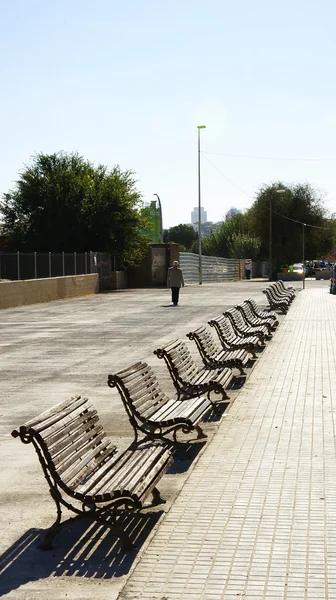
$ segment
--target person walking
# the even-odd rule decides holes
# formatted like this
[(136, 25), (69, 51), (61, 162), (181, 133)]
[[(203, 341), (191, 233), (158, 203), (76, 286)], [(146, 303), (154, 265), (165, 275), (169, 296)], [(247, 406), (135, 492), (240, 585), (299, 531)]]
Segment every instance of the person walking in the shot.
[(167, 280), (167, 286), (171, 288), (172, 296), (172, 302), (174, 306), (178, 306), (180, 287), (184, 287), (184, 282), (182, 270), (179, 267), (179, 263), (176, 259), (173, 263), (173, 266), (168, 269)]
[(251, 263), (250, 261), (246, 261), (245, 268), (245, 273), (246, 279), (250, 279), (251, 273)]

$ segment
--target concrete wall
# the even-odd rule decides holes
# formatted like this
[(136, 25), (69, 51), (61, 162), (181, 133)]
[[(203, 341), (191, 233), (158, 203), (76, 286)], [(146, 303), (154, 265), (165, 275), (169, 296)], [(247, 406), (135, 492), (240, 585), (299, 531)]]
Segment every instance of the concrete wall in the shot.
[(99, 289), (99, 278), (98, 274), (83, 275), (27, 280), (0, 282), (0, 309), (45, 302), (61, 299), (88, 295), (97, 293)]
[(127, 275), (125, 271), (113, 271), (110, 273), (110, 277), (108, 285), (110, 287), (106, 287), (103, 289), (108, 289), (112, 290), (117, 289), (123, 289), (127, 288)]
[(169, 266), (172, 266), (173, 260), (179, 260), (179, 245), (175, 243), (170, 243), (166, 244), (151, 244), (141, 263), (138, 267), (128, 268), (127, 271), (127, 285), (129, 288), (161, 286), (165, 286), (167, 279), (167, 270)]
[(303, 279), (303, 275), (302, 273), (294, 272), (279, 272), (281, 273), (277, 273), (277, 278), (278, 280), (289, 281), (299, 281)]
[(332, 274), (331, 270), (321, 270), (323, 271), (316, 270), (315, 272), (315, 276), (316, 280), (322, 280), (322, 279), (326, 280), (331, 278)]

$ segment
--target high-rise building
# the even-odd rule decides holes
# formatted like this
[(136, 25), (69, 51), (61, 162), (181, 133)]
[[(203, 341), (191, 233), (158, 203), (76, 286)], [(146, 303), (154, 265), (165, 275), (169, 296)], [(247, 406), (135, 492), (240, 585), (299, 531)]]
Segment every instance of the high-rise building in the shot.
[[(195, 230), (196, 229), (198, 228), (198, 207), (195, 207), (191, 212), (191, 223)], [(206, 212), (202, 206), (201, 208), (201, 224), (207, 222), (207, 210)]]

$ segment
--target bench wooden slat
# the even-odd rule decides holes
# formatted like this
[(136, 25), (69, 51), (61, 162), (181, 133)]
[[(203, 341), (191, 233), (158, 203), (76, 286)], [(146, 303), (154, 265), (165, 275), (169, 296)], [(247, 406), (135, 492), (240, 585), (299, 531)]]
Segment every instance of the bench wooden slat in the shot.
[(107, 440), (101, 442), (99, 446), (95, 444), (89, 443), (88, 446), (87, 451), (80, 456), (78, 460), (74, 457), (73, 463), (69, 465), (67, 469), (63, 471), (58, 468), (58, 471), (62, 477), (62, 481), (64, 482), (72, 488), (76, 487), (77, 483), (82, 480), (84, 470), (88, 471), (85, 477), (89, 477), (100, 465), (104, 460), (104, 458), (107, 454), (109, 445), (109, 441)]
[(58, 473), (62, 475), (62, 480), (67, 481), (67, 472), (71, 469), (81, 470), (85, 465), (86, 458), (92, 450), (97, 458), (97, 462), (99, 461), (99, 457), (109, 444), (109, 442), (104, 442), (106, 439), (104, 429), (98, 434), (93, 436), (84, 436), (73, 444), (74, 448), (70, 448), (58, 455), (56, 459), (53, 458), (53, 462), (57, 467)]
[(151, 405), (149, 409), (143, 415), (145, 419), (152, 422), (157, 421), (160, 423), (164, 421), (164, 415), (171, 410), (171, 406), (172, 408), (177, 400), (174, 398), (169, 398), (167, 402), (159, 407), (154, 407)]
[[(144, 493), (147, 495), (150, 490), (156, 485), (156, 480), (155, 480), (149, 484), (149, 478), (144, 476), (141, 482), (137, 482), (136, 486), (136, 490), (134, 489), (133, 482), (130, 485), (130, 487), (133, 498), (135, 494), (140, 501)], [(156, 458), (156, 466), (158, 470), (157, 481), (162, 477), (161, 471), (165, 472), (167, 469), (167, 456), (163, 454), (160, 457)]]
[[(105, 434), (103, 429), (101, 425), (99, 425), (94, 428), (88, 431), (87, 429), (83, 429), (82, 432), (76, 442), (71, 442), (71, 438), (68, 434), (63, 441), (58, 443), (53, 449), (51, 453), (52, 459), (55, 465), (59, 465), (61, 469), (69, 456), (71, 456), (75, 451), (77, 454), (77, 458), (80, 456), (79, 453), (82, 447), (86, 446), (87, 443), (93, 436), (98, 444), (99, 435), (102, 440)], [(78, 429), (76, 432), (76, 438), (78, 435)]]
[(122, 461), (115, 463), (113, 470), (110, 471), (108, 481), (106, 475), (104, 478), (98, 477), (94, 486), (90, 491), (91, 493), (104, 495), (108, 489), (117, 490), (120, 495), (127, 493), (129, 493), (127, 489), (130, 476), (133, 477), (134, 472), (136, 473), (146, 459), (151, 460), (155, 451), (155, 446), (149, 448), (148, 452), (146, 454), (140, 453), (129, 452)]
[(54, 425), (57, 429), (57, 423), (65, 417), (73, 412), (77, 408), (83, 406), (87, 401), (87, 399), (80, 396), (77, 396), (61, 404), (59, 412), (52, 409), (43, 413), (37, 418), (38, 422), (34, 419), (28, 422), (23, 426), (26, 431), (33, 428), (36, 433), (40, 432)]
[(171, 407), (170, 411), (162, 416), (161, 418), (163, 421), (179, 423), (183, 419), (189, 421), (194, 422), (194, 414), (200, 405), (204, 411), (211, 407), (210, 401), (205, 398), (196, 398), (198, 397), (185, 400), (176, 400), (174, 407)]
[[(134, 491), (144, 475), (144, 470), (141, 471), (142, 466), (145, 462), (148, 472), (154, 460), (157, 465), (157, 461), (162, 462), (158, 466), (160, 471), (161, 465), (168, 460), (163, 446), (151, 446), (146, 453), (137, 450), (129, 450), (122, 456), (120, 460), (114, 462), (113, 468), (106, 473), (101, 470), (97, 477), (95, 482), (89, 486), (81, 486), (81, 490), (85, 489), (86, 495), (102, 497), (106, 498), (112, 489), (116, 497), (121, 496), (132, 496)], [(140, 499), (143, 487), (141, 484), (140, 490), (136, 490), (137, 496)]]
[[(128, 449), (121, 454), (114, 453), (105, 458), (105, 462), (99, 468), (95, 477), (88, 478), (78, 483), (75, 490), (77, 495), (80, 495), (88, 497), (94, 497), (98, 494), (101, 487), (111, 481), (119, 472), (122, 477), (122, 470), (123, 466), (131, 457), (133, 453), (133, 449)], [(115, 489), (111, 484), (110, 489), (111, 493), (115, 494)]]
[(99, 418), (96, 411), (90, 411), (90, 419), (88, 419), (88, 413), (82, 413), (77, 416), (76, 422), (72, 422), (62, 428), (58, 431), (53, 434), (47, 436), (43, 436), (45, 442), (47, 446), (50, 451), (54, 451), (53, 448), (56, 444), (60, 443), (61, 445), (66, 444), (69, 434), (73, 432), (74, 428), (80, 430), (83, 428), (88, 427), (88, 422), (91, 427), (95, 425), (99, 422)]
[(64, 416), (58, 421), (49, 426), (39, 430), (39, 433), (49, 447), (52, 447), (58, 440), (63, 438), (66, 434), (70, 434), (74, 428), (76, 429), (81, 423), (88, 423), (88, 428), (91, 421), (94, 425), (96, 413), (94, 414), (89, 405), (84, 411), (82, 407)]
[(153, 412), (158, 411), (162, 407), (164, 408), (167, 402), (167, 398), (163, 391), (161, 392), (159, 398), (160, 401), (157, 401), (157, 398), (154, 398), (154, 403), (153, 400), (152, 395), (148, 395), (146, 399), (144, 399), (140, 409), (136, 406), (134, 407), (136, 413), (139, 417), (144, 420), (149, 419)]
[(126, 493), (126, 489), (132, 496), (136, 489), (136, 494), (138, 494), (138, 488), (139, 482), (146, 479), (147, 475), (150, 470), (154, 457), (157, 465), (160, 460), (160, 452), (157, 448), (153, 447), (150, 449), (152, 450), (151, 455), (149, 453), (143, 456), (141, 461), (137, 461), (136, 469), (129, 470), (128, 475), (123, 477), (121, 485), (120, 485), (122, 493)]

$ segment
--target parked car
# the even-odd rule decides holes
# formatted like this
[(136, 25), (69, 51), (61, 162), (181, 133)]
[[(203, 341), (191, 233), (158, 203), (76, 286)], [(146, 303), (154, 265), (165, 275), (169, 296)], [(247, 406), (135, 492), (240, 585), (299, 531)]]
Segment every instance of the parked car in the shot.
[(306, 266), (303, 265), (303, 263), (294, 263), (293, 268), (293, 272), (304, 274), (304, 275), (306, 278), (309, 274), (309, 272)]

